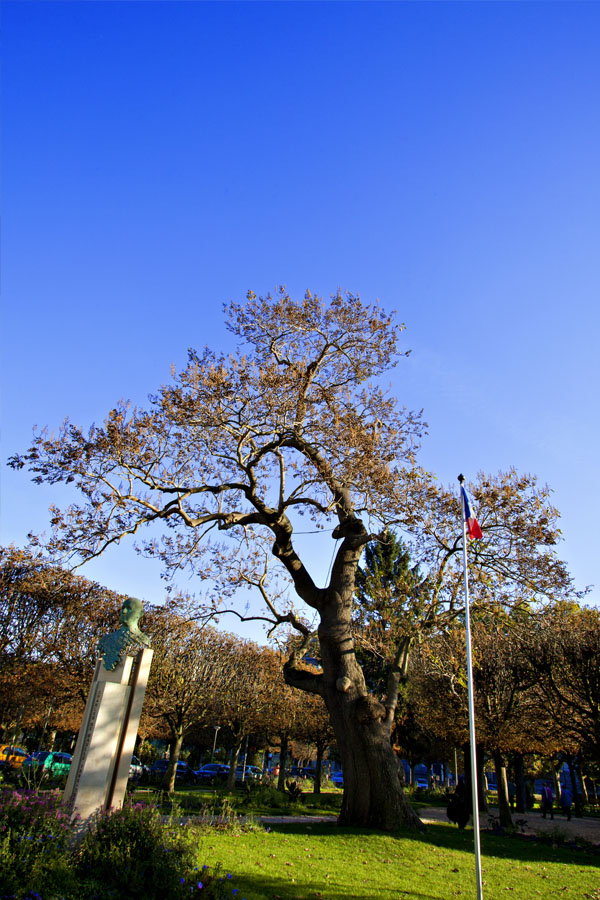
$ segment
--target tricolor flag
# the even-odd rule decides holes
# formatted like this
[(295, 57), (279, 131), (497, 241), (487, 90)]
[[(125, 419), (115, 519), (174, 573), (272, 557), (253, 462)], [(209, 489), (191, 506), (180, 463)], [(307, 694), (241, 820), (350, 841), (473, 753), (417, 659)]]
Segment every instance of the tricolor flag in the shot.
[(461, 491), (464, 507), (464, 513), (467, 531), (470, 539), (483, 539), (483, 534), (479, 524), (471, 510), (467, 494), (464, 488), (461, 485)]

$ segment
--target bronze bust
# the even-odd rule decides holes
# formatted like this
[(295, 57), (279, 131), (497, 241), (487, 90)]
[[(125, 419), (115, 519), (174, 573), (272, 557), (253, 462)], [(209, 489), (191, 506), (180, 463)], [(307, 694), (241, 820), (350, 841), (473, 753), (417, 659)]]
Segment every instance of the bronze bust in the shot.
[(120, 616), (120, 625), (119, 629), (104, 636), (98, 642), (97, 649), (103, 658), (103, 664), (108, 671), (113, 671), (125, 656), (129, 653), (150, 646), (150, 639), (140, 631), (138, 623), (143, 611), (142, 602), (136, 598), (127, 598), (122, 605)]

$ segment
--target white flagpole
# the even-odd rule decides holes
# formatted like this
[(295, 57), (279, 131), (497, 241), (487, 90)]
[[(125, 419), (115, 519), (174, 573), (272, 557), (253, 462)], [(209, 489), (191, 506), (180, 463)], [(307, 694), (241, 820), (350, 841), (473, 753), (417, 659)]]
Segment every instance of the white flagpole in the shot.
[[(467, 560), (467, 531), (465, 513), (465, 507), (461, 489), (460, 500), (462, 513), (464, 584), (467, 663), (469, 728), (470, 742), (471, 774), (471, 784), (473, 809), (472, 813), (473, 819), (476, 870), (477, 888), (477, 900), (483, 900), (482, 883), (478, 795), (478, 776), (476, 752), (474, 701), (471, 636)], [(457, 477), (462, 488), (465, 477), (461, 474)]]

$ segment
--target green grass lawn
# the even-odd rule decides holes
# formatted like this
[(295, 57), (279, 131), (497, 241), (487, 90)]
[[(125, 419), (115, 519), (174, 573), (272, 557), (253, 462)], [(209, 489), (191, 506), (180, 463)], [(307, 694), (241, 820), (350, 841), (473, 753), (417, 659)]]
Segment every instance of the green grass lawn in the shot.
[[(430, 825), (425, 835), (406, 833), (391, 836), (376, 832), (325, 825), (308, 826), (298, 824), (244, 832), (203, 829), (199, 835), (199, 862), (212, 866), (218, 863), (231, 875), (232, 897), (237, 900), (393, 900), (446, 900), (457, 897), (467, 900), (476, 900), (472, 830), (461, 831), (450, 825)], [(560, 897), (570, 900), (600, 900), (600, 857), (589, 849), (571, 849), (518, 838), (497, 837), (483, 834), (482, 838), (483, 900), (502, 900), (509, 897), (521, 900)]]

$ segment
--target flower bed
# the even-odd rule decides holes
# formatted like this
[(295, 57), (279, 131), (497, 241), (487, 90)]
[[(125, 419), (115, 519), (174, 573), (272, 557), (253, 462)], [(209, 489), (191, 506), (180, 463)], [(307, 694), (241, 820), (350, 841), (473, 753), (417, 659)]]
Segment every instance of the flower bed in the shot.
[(198, 836), (193, 828), (163, 822), (157, 810), (150, 805), (128, 803), (121, 809), (100, 813), (81, 841), (74, 845), (75, 825), (58, 792), (18, 791), (13, 789), (0, 791), (0, 900), (151, 900), (198, 898), (205, 900), (226, 900), (239, 893), (231, 884), (231, 876), (207, 865), (197, 866)]

